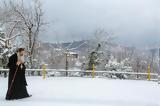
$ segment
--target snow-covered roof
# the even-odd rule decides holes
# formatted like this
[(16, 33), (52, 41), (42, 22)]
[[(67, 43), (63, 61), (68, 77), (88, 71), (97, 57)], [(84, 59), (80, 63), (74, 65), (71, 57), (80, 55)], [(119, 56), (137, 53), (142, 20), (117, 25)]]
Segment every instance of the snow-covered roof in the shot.
[(74, 52), (69, 52), (69, 54), (74, 55), (75, 54), (79, 54)]

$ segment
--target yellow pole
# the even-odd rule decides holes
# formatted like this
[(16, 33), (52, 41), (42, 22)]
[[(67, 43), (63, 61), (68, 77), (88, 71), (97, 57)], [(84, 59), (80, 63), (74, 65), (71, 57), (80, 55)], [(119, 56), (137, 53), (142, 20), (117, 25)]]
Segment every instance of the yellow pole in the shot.
[(47, 78), (46, 77), (46, 65), (44, 64), (43, 63), (42, 70), (43, 68), (42, 73), (43, 79)]
[(148, 77), (147, 77), (150, 82), (151, 77), (150, 72), (151, 74), (150, 65), (149, 63), (148, 68)]
[(92, 70), (92, 78), (96, 77), (95, 76), (95, 65), (93, 63)]

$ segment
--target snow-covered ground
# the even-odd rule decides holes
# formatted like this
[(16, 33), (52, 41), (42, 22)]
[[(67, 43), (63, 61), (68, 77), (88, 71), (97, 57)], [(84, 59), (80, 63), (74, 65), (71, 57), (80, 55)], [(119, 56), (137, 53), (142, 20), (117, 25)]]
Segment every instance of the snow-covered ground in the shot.
[(97, 78), (94, 79), (90, 78), (69, 78), (59, 77), (57, 78), (51, 77), (44, 80), (40, 77), (27, 77), (28, 85), (28, 89), (29, 93), (33, 95), (31, 98), (24, 99), (11, 101), (5, 101), (4, 97), (5, 97), (6, 90), (7, 86), (7, 79), (3, 78), (0, 78), (0, 106), (160, 106), (160, 85), (159, 85), (155, 82), (143, 81), (121, 80), (113, 80)]

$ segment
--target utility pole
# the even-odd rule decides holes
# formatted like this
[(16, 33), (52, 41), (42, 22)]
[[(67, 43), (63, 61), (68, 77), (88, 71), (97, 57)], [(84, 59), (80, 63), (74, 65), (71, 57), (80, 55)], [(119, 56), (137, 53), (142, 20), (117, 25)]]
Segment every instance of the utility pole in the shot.
[(66, 74), (66, 78), (68, 75), (68, 71), (67, 71), (69, 67), (68, 56), (68, 49), (65, 54), (65, 59), (66, 59), (65, 61), (66, 65), (65, 63)]
[[(137, 72), (138, 74), (139, 72), (140, 64), (140, 60), (138, 56), (137, 59)], [(137, 80), (139, 77), (139, 75), (137, 74)]]

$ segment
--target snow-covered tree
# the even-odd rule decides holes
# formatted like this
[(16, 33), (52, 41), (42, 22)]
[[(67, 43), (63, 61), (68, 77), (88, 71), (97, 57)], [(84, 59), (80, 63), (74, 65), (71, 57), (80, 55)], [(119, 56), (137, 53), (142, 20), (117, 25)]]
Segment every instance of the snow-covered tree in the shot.
[(92, 40), (91, 38), (91, 41), (89, 45), (89, 57), (88, 66), (87, 66), (90, 71), (92, 69), (92, 65), (94, 64), (97, 65), (97, 68), (102, 69), (106, 68), (105, 67), (106, 62), (107, 63), (109, 59), (111, 54), (110, 45), (112, 45), (112, 40), (114, 39), (112, 35), (113, 35), (112, 31), (106, 31), (106, 30), (102, 28), (99, 28), (95, 30), (93, 34), (94, 35)]
[[(6, 23), (8, 23), (4, 26), (12, 26), (11, 28), (7, 28), (5, 29), (9, 29), (12, 31), (7, 31), (5, 32), (9, 32), (8, 35), (9, 37), (7, 39), (0, 39), (1, 40), (5, 41), (3, 42), (8, 42), (8, 39), (10, 39), (19, 35), (23, 33), (23, 35), (24, 35), (22, 40), (23, 46), (26, 46), (28, 50), (27, 49), (29, 56), (30, 65), (32, 68), (32, 61), (35, 48), (36, 44), (37, 40), (38, 42), (38, 37), (40, 33), (43, 29), (44, 28), (43, 26), (47, 24), (43, 21), (43, 16), (44, 14), (42, 9), (42, 5), (40, 0), (33, 0), (29, 1), (32, 3), (25, 3), (27, 2), (22, 0), (14, 1), (16, 0), (12, 0), (8, 1), (4, 1), (4, 7), (7, 8), (8, 11), (7, 11), (4, 13), (10, 16), (10, 19), (6, 20), (5, 24)], [(19, 33), (17, 34), (13, 33), (16, 32), (15, 31)], [(12, 34), (13, 36), (14, 37), (10, 37)], [(8, 24), (10, 25), (7, 25)]]
[(34, 4), (27, 6), (27, 5), (23, 3), (23, 0), (21, 1), (22, 3), (21, 5), (15, 4), (14, 3), (13, 9), (17, 18), (18, 19), (22, 22), (23, 28), (22, 26), (23, 30), (27, 33), (25, 33), (28, 47), (28, 51), (30, 58), (30, 64), (32, 69), (32, 63), (33, 55), (38, 37), (40, 33), (40, 31), (44, 30), (43, 29), (43, 27), (46, 23), (43, 20), (43, 16), (44, 14), (42, 9), (42, 5), (40, 0), (33, 0), (32, 3)]

